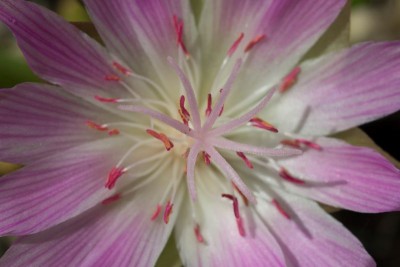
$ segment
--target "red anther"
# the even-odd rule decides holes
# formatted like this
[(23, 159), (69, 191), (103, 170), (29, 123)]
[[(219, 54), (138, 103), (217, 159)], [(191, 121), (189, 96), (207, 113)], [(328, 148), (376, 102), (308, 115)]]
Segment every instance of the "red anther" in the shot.
[(301, 147), (298, 141), (297, 140), (293, 140), (285, 139), (286, 140), (282, 140), (280, 143), (284, 145), (290, 146), (296, 148), (301, 148)]
[(237, 227), (238, 227), (239, 234), (243, 237), (245, 236), (245, 231), (243, 223), (242, 218), (238, 217), (240, 218), (236, 218)]
[(200, 243), (204, 243), (204, 239), (202, 235), (201, 236), (200, 228), (198, 224), (197, 223), (194, 229), (194, 231), (197, 241)]
[(132, 72), (127, 68), (116, 62), (113, 62), (113, 66), (119, 71), (123, 74), (126, 75), (132, 74)]
[(86, 125), (89, 127), (96, 130), (101, 131), (107, 131), (108, 129), (107, 127), (97, 124), (92, 121), (88, 121), (87, 120)]
[(170, 216), (172, 212), (173, 206), (170, 201), (168, 201), (165, 208), (163, 216), (163, 221), (164, 219), (165, 224), (168, 224)]
[(106, 98), (99, 96), (97, 96), (96, 94), (95, 99), (101, 102), (108, 103), (117, 103), (118, 101), (118, 99), (116, 98)]
[(250, 41), (247, 45), (244, 50), (244, 52), (248, 52), (249, 51), (257, 44), (266, 38), (266, 35), (264, 34), (260, 34), (262, 35), (258, 35)]
[(319, 145), (315, 143), (308, 140), (302, 139), (296, 139), (296, 143), (297, 142), (301, 144), (303, 144), (308, 147), (312, 149), (319, 150), (319, 151), (322, 150), (322, 147)]
[(306, 183), (302, 180), (291, 175), (286, 169), (282, 167), (279, 173), (280, 177), (289, 182), (301, 185)]
[(301, 68), (297, 66), (283, 79), (281, 84), (279, 88), (279, 92), (284, 93), (296, 83), (298, 76), (301, 70)]
[(180, 98), (180, 108), (182, 112), (182, 114), (188, 119), (186, 120), (190, 120), (190, 114), (186, 108), (185, 107), (185, 97), (183, 94)]
[(119, 133), (121, 132), (117, 129), (113, 129), (109, 131), (108, 134), (109, 136), (113, 136), (121, 134)]
[[(222, 114), (224, 110), (224, 105), (222, 105), (221, 109), (218, 115), (220, 117)], [(220, 93), (224, 92), (223, 91), (222, 87), (220, 90)]]
[(207, 101), (207, 107), (205, 113), (205, 114), (207, 117), (211, 114), (212, 110), (212, 95), (210, 94), (208, 94)]
[(151, 221), (155, 221), (158, 217), (161, 212), (162, 208), (163, 207), (159, 204), (158, 204), (155, 211), (151, 217)]
[(187, 126), (189, 126), (189, 121), (185, 115), (183, 113), (181, 109), (178, 109), (178, 111), (183, 123)]
[(107, 75), (103, 78), (107, 81), (119, 81), (121, 80), (119, 76), (112, 74), (108, 75)]
[(235, 218), (240, 218), (239, 208), (238, 201), (236, 197), (230, 194), (222, 194), (222, 197), (227, 198), (231, 200), (232, 200), (233, 204), (233, 207)]
[(291, 217), (289, 215), (283, 208), (277, 200), (273, 199), (272, 202), (272, 203), (281, 214), (287, 219), (291, 219)]
[(249, 205), (249, 202), (247, 198), (236, 185), (236, 184), (232, 182), (232, 184), (235, 190), (239, 193), (242, 198), (243, 201), (246, 207), (247, 206)]
[(203, 151), (203, 156), (205, 164), (208, 166), (211, 164), (211, 158), (209, 154), (207, 152)]
[(276, 133), (278, 132), (278, 129), (272, 125), (265, 121), (257, 117), (250, 119), (250, 122), (252, 126), (266, 130)]
[(244, 36), (244, 35), (243, 31), (232, 45), (228, 51), (227, 55), (230, 57), (232, 56), (237, 49), (242, 40)]
[(173, 21), (175, 30), (177, 37), (177, 44), (181, 47), (183, 51), (186, 56), (189, 56), (189, 53), (183, 41), (184, 26), (183, 21), (179, 19), (175, 14), (173, 17)]
[(244, 161), (248, 168), (253, 169), (254, 167), (253, 165), (245, 155), (243, 152), (236, 152), (237, 155)]
[(111, 204), (115, 202), (121, 198), (121, 195), (117, 193), (118, 194), (115, 194), (112, 196), (105, 199), (100, 203), (103, 205), (107, 205)]
[(124, 168), (114, 167), (113, 167), (109, 173), (108, 178), (105, 184), (105, 187), (109, 189), (115, 188), (114, 187), (117, 181), (125, 172)]
[(162, 141), (167, 151), (170, 151), (174, 146), (173, 144), (166, 135), (162, 133), (158, 133), (153, 130), (149, 129), (147, 129), (146, 132), (150, 135), (159, 140)]

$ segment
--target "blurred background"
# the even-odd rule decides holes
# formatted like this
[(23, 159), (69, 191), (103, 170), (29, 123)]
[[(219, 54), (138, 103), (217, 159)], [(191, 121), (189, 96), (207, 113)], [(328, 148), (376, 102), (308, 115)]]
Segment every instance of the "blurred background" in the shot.
[[(340, 221), (361, 241), (367, 250), (377, 262), (378, 266), (389, 267), (400, 267), (400, 212), (377, 214), (363, 214), (346, 211), (339, 211), (332, 214)], [(350, 34), (352, 43), (374, 40), (400, 40), (400, 0), (352, 0), (351, 27)], [(24, 81), (40, 81), (37, 77), (30, 71), (16, 45), (13, 37), (4, 26), (0, 24), (0, 88), (7, 88)], [(381, 120), (362, 126), (363, 130), (380, 146), (399, 161), (400, 159), (400, 111)], [(85, 21), (89, 18), (78, 0), (38, 0), (34, 1), (55, 11), (70, 21)], [(9, 244), (8, 240), (0, 240), (0, 255), (8, 248)]]

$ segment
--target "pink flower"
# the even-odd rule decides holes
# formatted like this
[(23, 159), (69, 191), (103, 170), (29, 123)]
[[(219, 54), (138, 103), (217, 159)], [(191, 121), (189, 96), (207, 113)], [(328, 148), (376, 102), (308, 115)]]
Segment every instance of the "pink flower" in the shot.
[(205, 1), (201, 16), (195, 20), (188, 0), (84, 0), (85, 4), (105, 44), (106, 49), (52, 13), (34, 4), (20, 0), (0, 0), (0, 18), (13, 32), (32, 69), (51, 84), (22, 84), (0, 93), (0, 160), (24, 164), (24, 168), (0, 178), (0, 234), (21, 236), (0, 261), (1, 266), (153, 266), (173, 231), (184, 266), (373, 266), (374, 262), (361, 245), (345, 228), (322, 210), (315, 201), (342, 208), (363, 212), (379, 212), (400, 210), (400, 173), (392, 164), (371, 149), (353, 146), (325, 135), (341, 131), (392, 113), (400, 108), (400, 42), (367, 43), (305, 62), (299, 61), (331, 24), (345, 4), (345, 0), (247, 0)]

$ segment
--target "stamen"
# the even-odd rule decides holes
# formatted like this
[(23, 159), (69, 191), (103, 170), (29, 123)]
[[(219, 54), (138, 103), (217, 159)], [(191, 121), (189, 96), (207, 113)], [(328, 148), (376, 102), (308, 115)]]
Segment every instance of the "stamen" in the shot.
[(94, 98), (99, 101), (101, 102), (108, 103), (117, 103), (119, 99), (115, 98), (106, 98), (99, 96), (96, 95)]
[[(218, 115), (220, 117), (222, 114), (224, 110), (224, 106), (223, 104)], [(220, 92), (221, 95), (223, 91), (222, 87), (219, 92)]]
[(248, 168), (253, 169), (254, 167), (253, 165), (248, 159), (245, 155), (244, 153), (239, 151), (240, 152), (236, 152), (237, 155), (244, 161)]
[(301, 147), (298, 141), (297, 140), (293, 140), (285, 139), (286, 140), (282, 140), (280, 143), (284, 145), (290, 146), (295, 148), (299, 148), (300, 149)]
[(109, 136), (113, 136), (121, 134), (119, 133), (121, 132), (117, 129), (113, 129), (109, 131), (108, 134)]
[(101, 131), (107, 131), (108, 129), (108, 128), (102, 125), (97, 124), (92, 121), (88, 121), (87, 120), (86, 125), (89, 127), (96, 130)]
[(280, 177), (289, 182), (302, 185), (303, 184), (305, 184), (305, 181), (302, 180), (291, 175), (286, 169), (282, 167), (280, 171), (279, 172)]
[(207, 117), (211, 114), (212, 108), (212, 95), (210, 94), (208, 94), (207, 101), (207, 107), (205, 113), (205, 114)]
[(242, 218), (236, 218), (237, 227), (238, 227), (239, 234), (243, 237), (245, 236), (245, 232)]
[(159, 204), (158, 204), (155, 211), (151, 217), (151, 221), (155, 221), (158, 217), (161, 212), (162, 208), (163, 207)]
[(170, 201), (168, 201), (165, 208), (164, 212), (163, 219), (166, 225), (167, 224), (168, 224), (170, 216), (172, 212), (173, 206)]
[(125, 67), (120, 64), (116, 62), (114, 62), (113, 65), (116, 69), (125, 75), (128, 75), (132, 74), (132, 71), (131, 71)]
[(236, 197), (230, 194), (222, 194), (221, 196), (224, 198), (226, 198), (232, 201), (233, 202), (233, 206), (234, 214), (236, 218), (240, 218), (239, 208), (238, 203), (238, 201)]
[(185, 107), (185, 96), (183, 95), (181, 95), (181, 99), (180, 97), (179, 103), (182, 113), (188, 121), (189, 119), (190, 121), (190, 114)]
[(246, 47), (245, 46), (244, 52), (248, 52), (249, 51), (257, 44), (266, 38), (266, 35), (264, 34), (260, 34), (262, 35), (258, 35), (250, 41)]
[(197, 223), (194, 229), (194, 231), (197, 241), (200, 243), (204, 243), (204, 239), (202, 235), (201, 236), (200, 228), (198, 224)]
[(113, 167), (110, 172), (108, 176), (108, 178), (105, 184), (105, 187), (109, 189), (115, 188), (114, 187), (117, 181), (125, 172), (126, 171), (125, 168)]
[(111, 204), (115, 202), (121, 198), (121, 196), (118, 192), (117, 194), (115, 194), (112, 196), (105, 199), (100, 203), (103, 205), (107, 205)]
[(244, 202), (245, 206), (248, 206), (249, 204), (247, 197), (244, 195), (236, 185), (236, 184), (232, 182), (232, 184), (235, 190), (239, 193), (242, 198), (243, 202)]
[(153, 130), (149, 129), (147, 129), (146, 132), (150, 135), (159, 140), (162, 141), (167, 151), (170, 151), (174, 146), (172, 142), (170, 140), (166, 135), (162, 133), (158, 133)]
[(203, 156), (205, 164), (208, 166), (211, 164), (211, 158), (209, 154), (207, 152), (203, 151)]
[(281, 214), (282, 215), (287, 219), (291, 219), (291, 218), (288, 213), (287, 213), (276, 199), (274, 199), (273, 198), (272, 203)]
[(253, 127), (255, 127), (266, 130), (276, 133), (278, 132), (278, 129), (269, 123), (257, 117), (250, 119), (250, 122)]
[(108, 75), (107, 75), (103, 78), (107, 81), (119, 81), (121, 80), (119, 76), (112, 74)]
[(243, 31), (232, 45), (228, 51), (227, 55), (229, 56), (227, 57), (231, 57), (237, 49), (242, 40), (244, 36), (244, 35)]
[(279, 88), (279, 92), (282, 93), (286, 92), (289, 89), (294, 85), (297, 81), (298, 76), (301, 70), (302, 69), (298, 66), (297, 66), (283, 79), (281, 84)]
[(312, 149), (321, 151), (322, 149), (323, 148), (319, 145), (315, 143), (308, 140), (302, 139), (296, 139), (296, 143), (297, 142), (301, 144), (303, 144), (308, 147)]
[(188, 51), (184, 43), (183, 38), (184, 29), (184, 25), (183, 21), (179, 19), (175, 14), (173, 17), (173, 21), (175, 30), (177, 37), (177, 43), (182, 49), (185, 55), (188, 57), (190, 56)]

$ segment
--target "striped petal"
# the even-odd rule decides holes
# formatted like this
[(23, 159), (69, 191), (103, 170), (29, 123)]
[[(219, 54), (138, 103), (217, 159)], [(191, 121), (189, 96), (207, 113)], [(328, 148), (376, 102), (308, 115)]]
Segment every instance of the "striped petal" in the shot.
[(86, 125), (88, 120), (103, 123), (110, 121), (117, 118), (91, 104), (71, 95), (57, 87), (48, 85), (34, 84), (21, 84), (11, 89), (4, 89), (0, 91), (0, 161), (3, 161), (26, 164), (41, 158), (46, 157), (52, 154), (99, 138), (104, 137), (104, 132), (100, 134)]
[(365, 43), (340, 52), (327, 55), (315, 60), (308, 61), (301, 65), (301, 71), (296, 85), (281, 96), (276, 98), (266, 111), (265, 117), (280, 129), (291, 132), (296, 132), (308, 135), (325, 135), (348, 129), (355, 126), (374, 120), (394, 112), (400, 109), (400, 42), (387, 42), (383, 43)]
[(317, 138), (314, 142), (323, 148), (321, 150), (309, 149), (300, 156), (286, 159), (278, 160), (279, 164), (286, 168), (289, 173), (298, 178), (306, 182), (304, 185), (295, 185), (289, 182), (284, 182), (286, 189), (293, 193), (325, 203), (332, 206), (363, 212), (382, 212), (396, 210), (400, 210), (400, 171), (382, 156), (370, 148), (353, 146), (341, 141), (330, 138)]
[(0, 223), (0, 235), (24, 235), (41, 231), (77, 215), (97, 204), (114, 192), (104, 189), (105, 181), (108, 173), (119, 158), (121, 148), (126, 146), (126, 140), (115, 140), (111, 142), (104, 140), (90, 143), (54, 154), (49, 157), (38, 160), (34, 164), (26, 166), (19, 170), (4, 176), (0, 180), (0, 215), (2, 219)]
[(101, 46), (89, 37), (54, 13), (31, 2), (20, 0), (2, 0), (0, 3), (0, 20), (6, 24), (16, 37), (18, 44), (25, 56), (32, 70), (44, 79), (50, 82), (68, 87), (72, 90), (81, 95), (92, 96), (101, 89), (111, 90), (121, 97), (125, 90), (117, 83), (110, 78), (119, 74), (112, 66), (112, 60)]

